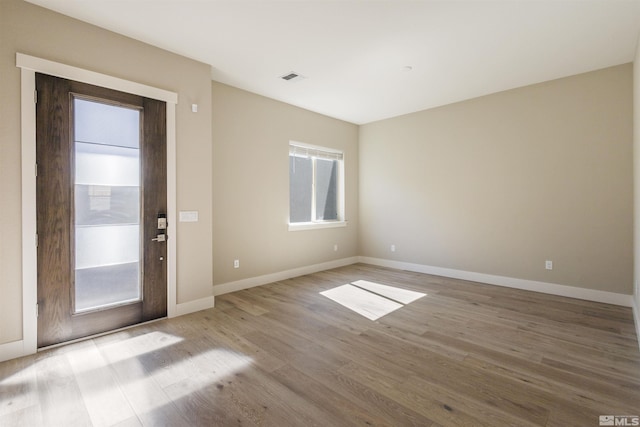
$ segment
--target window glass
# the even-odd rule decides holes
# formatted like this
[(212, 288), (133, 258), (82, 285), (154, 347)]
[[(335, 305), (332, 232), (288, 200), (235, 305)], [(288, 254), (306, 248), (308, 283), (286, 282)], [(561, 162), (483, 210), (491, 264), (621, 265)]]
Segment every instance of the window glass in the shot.
[(312, 219), (312, 198), (313, 176), (313, 168), (312, 159), (294, 156), (290, 156), (290, 222), (310, 222)]
[(75, 98), (73, 105), (75, 181), (74, 213), (75, 217), (75, 284), (75, 312), (81, 312), (141, 299), (140, 230), (140, 110)]
[[(75, 138), (77, 142), (81, 142), (131, 148), (139, 148), (140, 131), (139, 126), (139, 111), (135, 109), (125, 108), (93, 101), (80, 99), (74, 99), (74, 114), (75, 118), (74, 127)], [(97, 116), (101, 119), (96, 120)]]
[(337, 172), (338, 160), (332, 160), (316, 159), (316, 185), (315, 189), (316, 205), (316, 220), (338, 220), (337, 187)]

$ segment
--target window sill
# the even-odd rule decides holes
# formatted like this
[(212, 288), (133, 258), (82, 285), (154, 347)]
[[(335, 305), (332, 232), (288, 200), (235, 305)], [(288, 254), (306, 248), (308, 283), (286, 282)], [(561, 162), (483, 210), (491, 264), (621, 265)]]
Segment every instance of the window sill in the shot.
[(288, 228), (289, 231), (297, 231), (318, 229), (346, 227), (348, 222), (344, 221), (327, 221), (325, 222), (309, 222), (293, 223), (289, 223)]

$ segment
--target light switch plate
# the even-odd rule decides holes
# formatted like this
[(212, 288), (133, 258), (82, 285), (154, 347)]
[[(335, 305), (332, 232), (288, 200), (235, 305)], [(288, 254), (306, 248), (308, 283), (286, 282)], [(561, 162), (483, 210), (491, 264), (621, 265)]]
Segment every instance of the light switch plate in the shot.
[(198, 222), (198, 211), (180, 211), (179, 214), (179, 221), (182, 222)]

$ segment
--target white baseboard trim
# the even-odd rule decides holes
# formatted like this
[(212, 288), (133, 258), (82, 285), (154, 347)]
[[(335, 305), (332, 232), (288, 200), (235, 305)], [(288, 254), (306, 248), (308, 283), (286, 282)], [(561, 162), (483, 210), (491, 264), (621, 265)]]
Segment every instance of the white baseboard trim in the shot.
[(629, 307), (633, 306), (633, 295), (622, 294), (598, 290), (594, 290), (558, 284), (479, 273), (431, 266), (369, 257), (359, 257), (359, 262), (380, 266), (428, 274), (501, 286), (585, 300)]
[(640, 295), (636, 295), (633, 299), (633, 313), (635, 322), (636, 336), (638, 342), (639, 350), (640, 348), (640, 312), (639, 301)]
[(211, 296), (184, 303), (176, 304), (176, 316), (180, 316), (207, 309), (213, 308), (215, 304), (215, 300), (214, 296)]
[(28, 354), (25, 350), (24, 340), (19, 340), (11, 342), (8, 343), (0, 344), (0, 362), (24, 356)]
[(271, 283), (296, 277), (353, 264), (359, 262), (359, 257), (351, 257), (297, 268), (269, 274), (240, 280), (217, 285), (212, 288), (215, 296), (221, 295), (246, 289)]

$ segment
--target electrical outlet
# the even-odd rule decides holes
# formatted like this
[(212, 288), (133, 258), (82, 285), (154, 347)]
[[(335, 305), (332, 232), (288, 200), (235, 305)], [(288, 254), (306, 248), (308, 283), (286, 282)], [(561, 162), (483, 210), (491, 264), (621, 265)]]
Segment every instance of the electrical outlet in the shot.
[(546, 260), (545, 263), (545, 269), (550, 270), (554, 269), (553, 268), (553, 262), (550, 260)]
[(393, 243), (390, 247), (391, 252), (395, 252), (396, 251), (396, 247)]
[(237, 258), (235, 261), (234, 259), (234, 265), (233, 263), (235, 269), (239, 268), (240, 264), (240, 262)]
[(336, 251), (338, 251), (338, 245), (336, 244), (334, 244), (333, 250)]

